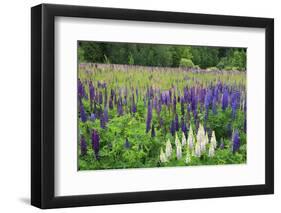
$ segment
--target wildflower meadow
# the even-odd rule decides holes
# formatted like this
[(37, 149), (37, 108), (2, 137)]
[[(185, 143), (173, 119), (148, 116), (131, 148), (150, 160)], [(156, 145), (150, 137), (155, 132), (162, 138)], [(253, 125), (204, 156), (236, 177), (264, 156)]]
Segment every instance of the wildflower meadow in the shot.
[[(165, 49), (161, 46), (162, 52), (154, 55), (158, 57), (161, 63), (155, 65), (144, 62), (137, 63), (138, 54), (144, 50), (140, 47), (136, 48), (135, 52), (129, 51), (132, 46), (127, 46), (123, 63), (116, 63), (113, 59), (118, 60), (114, 57), (121, 57), (123, 53), (115, 55), (107, 53), (104, 45), (100, 54), (102, 59), (91, 60), (84, 57), (95, 53), (86, 44), (83, 48), (79, 47), (78, 52), (81, 56), (78, 62), (77, 96), (78, 108), (77, 120), (78, 128), (78, 170), (85, 170), (164, 167), (211, 165), (238, 164), (246, 163), (247, 159), (247, 118), (246, 69), (241, 67), (228, 68), (242, 50), (217, 49), (217, 59), (212, 66), (204, 67), (204, 57), (194, 65), (196, 51), (212, 53), (213, 49), (200, 49), (195, 51), (189, 47), (183, 48), (177, 65), (171, 47)], [(161, 54), (171, 55), (169, 64), (165, 64), (169, 59), (162, 61)], [(143, 54), (143, 58), (154, 59), (148, 54)], [(193, 62), (191, 65), (185, 65), (185, 61)], [(218, 66), (223, 63), (223, 67)]]

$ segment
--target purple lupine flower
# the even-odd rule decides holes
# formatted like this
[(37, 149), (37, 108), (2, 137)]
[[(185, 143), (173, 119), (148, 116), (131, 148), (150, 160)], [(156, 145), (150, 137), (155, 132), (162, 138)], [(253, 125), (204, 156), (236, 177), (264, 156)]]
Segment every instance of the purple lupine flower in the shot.
[(125, 105), (127, 105), (127, 96), (124, 96), (123, 103)]
[(112, 109), (113, 109), (113, 102), (112, 97), (110, 97), (109, 102), (109, 108)]
[(92, 133), (92, 147), (94, 151), (96, 159), (99, 160), (99, 156), (100, 142), (100, 138), (98, 132), (94, 129)]
[(80, 143), (80, 147), (81, 155), (83, 156), (87, 154), (87, 144), (85, 139), (83, 135), (81, 137)]
[(192, 99), (191, 106), (191, 108), (193, 112), (194, 119), (197, 119), (197, 98), (195, 95)]
[(240, 96), (240, 95), (239, 91), (234, 91), (231, 95), (231, 103), (232, 113), (232, 117), (235, 118), (236, 116), (236, 112), (238, 107)]
[(108, 109), (106, 106), (104, 109), (104, 120), (106, 124), (108, 121)]
[(191, 105), (189, 103), (187, 106), (187, 113), (189, 114), (191, 111)]
[(162, 104), (169, 105), (170, 103), (170, 99), (171, 101), (170, 96), (170, 91), (165, 91), (161, 93), (161, 98)]
[(117, 103), (117, 96), (115, 92), (114, 97), (114, 104), (116, 107)]
[(199, 94), (199, 102), (203, 105), (205, 100), (206, 90), (204, 89), (200, 89)]
[(213, 114), (216, 114), (217, 113), (216, 102), (215, 97), (213, 97), (212, 106), (212, 110)]
[(174, 94), (173, 103), (173, 109), (175, 113), (176, 111), (176, 106), (177, 102), (176, 97)]
[(162, 107), (162, 103), (160, 99), (158, 102), (158, 103), (156, 111), (157, 111), (158, 116), (160, 116), (160, 114)]
[(225, 110), (228, 106), (228, 91), (225, 87), (224, 90), (222, 98), (222, 109)]
[(105, 89), (104, 96), (104, 106), (107, 106), (107, 97), (108, 97), (106, 84), (105, 83), (105, 87), (104, 91)]
[(136, 93), (137, 103), (139, 98), (138, 88), (136, 88)]
[(91, 113), (90, 118), (91, 121), (95, 121), (96, 117), (97, 116), (93, 113)]
[(161, 95), (160, 99), (161, 99), (162, 104), (167, 104), (166, 101), (166, 97), (165, 92), (162, 92)]
[(171, 104), (172, 100), (172, 94), (171, 90), (167, 90), (169, 91), (166, 91), (166, 99), (167, 105)]
[(175, 130), (178, 131), (179, 131), (179, 123), (178, 116), (176, 113), (175, 117), (175, 121), (174, 122), (175, 126)]
[(154, 124), (152, 124), (151, 135), (151, 137), (155, 137), (155, 131)]
[(100, 127), (103, 129), (105, 129), (106, 123), (104, 113), (102, 112), (100, 116)]
[(183, 116), (185, 112), (184, 107), (184, 97), (181, 97), (180, 101), (181, 105), (181, 112)]
[(93, 85), (91, 81), (89, 83), (89, 90), (90, 98), (91, 104), (95, 98), (95, 90)]
[(185, 102), (188, 102), (188, 90), (185, 86), (184, 91), (184, 98)]
[(87, 116), (85, 111), (84, 106), (82, 101), (80, 101), (80, 117), (82, 122), (86, 122), (87, 120)]
[(232, 149), (233, 153), (237, 152), (239, 150), (240, 146), (240, 139), (239, 134), (237, 128), (234, 132), (233, 137), (233, 145)]
[(195, 90), (194, 89), (190, 91), (192, 92), (191, 95), (191, 107), (192, 111), (198, 110), (197, 109), (197, 96), (195, 94)]
[(131, 109), (132, 113), (136, 113), (137, 109), (135, 102), (134, 93), (132, 96), (132, 104)]
[(173, 119), (171, 122), (170, 131), (173, 137), (175, 134), (175, 122)]
[(122, 100), (121, 96), (118, 100), (118, 106), (117, 107), (118, 115), (121, 116), (123, 115), (123, 108), (122, 104)]
[(184, 121), (184, 119), (182, 116), (181, 121), (181, 128), (182, 132), (186, 135), (187, 133), (187, 129), (186, 125)]
[(213, 90), (209, 89), (206, 94), (205, 97), (204, 103), (205, 105), (205, 109), (207, 112), (209, 108), (212, 101), (212, 91)]
[(156, 109), (157, 109), (157, 100), (156, 96), (153, 100), (153, 108)]
[(124, 145), (125, 148), (128, 149), (129, 149), (131, 145), (130, 144), (128, 138), (126, 138)]
[(99, 99), (98, 97), (99, 101), (100, 106), (103, 102), (103, 96), (101, 90), (99, 93)]
[(79, 78), (78, 81), (78, 94), (80, 98), (87, 96), (86, 95), (83, 84), (82, 83)]
[(147, 134), (150, 130), (151, 123), (152, 117), (152, 109), (151, 102), (152, 101), (148, 100), (148, 107), (147, 112), (146, 127), (146, 132)]
[(213, 96), (213, 101), (217, 102), (219, 99), (219, 91), (218, 86), (215, 86)]

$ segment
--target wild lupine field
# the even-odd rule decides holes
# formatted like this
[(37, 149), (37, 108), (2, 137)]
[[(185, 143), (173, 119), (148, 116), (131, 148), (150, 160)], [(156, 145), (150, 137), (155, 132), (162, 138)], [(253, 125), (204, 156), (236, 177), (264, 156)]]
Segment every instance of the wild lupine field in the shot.
[(78, 145), (79, 149), (78, 156), (78, 170), (163, 167), (235, 164), (246, 163), (246, 83), (246, 72), (228, 71), (174, 68), (103, 64), (80, 63), (78, 69), (78, 121), (79, 135)]

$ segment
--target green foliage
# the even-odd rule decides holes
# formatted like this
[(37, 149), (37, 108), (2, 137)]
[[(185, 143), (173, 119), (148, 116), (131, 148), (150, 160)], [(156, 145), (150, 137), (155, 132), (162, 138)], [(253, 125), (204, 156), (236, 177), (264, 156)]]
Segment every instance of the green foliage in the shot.
[(129, 54), (128, 63), (130, 65), (134, 65), (134, 59), (131, 53)]
[(83, 48), (79, 47), (78, 46), (78, 51), (77, 51), (79, 63), (85, 62), (84, 54), (85, 52)]
[[(247, 157), (247, 134), (243, 131), (244, 111), (239, 108), (235, 118), (232, 117), (232, 113), (230, 105), (224, 112), (219, 104), (215, 115), (210, 108), (208, 112), (208, 118), (206, 122), (206, 128), (215, 131), (218, 147), (222, 141), (224, 144), (224, 148), (217, 148), (213, 157), (209, 157), (206, 151), (200, 158), (192, 155), (189, 163), (184, 162), (188, 151), (187, 147), (182, 147), (183, 157), (178, 161), (176, 153), (175, 137), (170, 134), (170, 121), (174, 118), (174, 113), (171, 108), (163, 104), (160, 115), (164, 122), (161, 127), (156, 109), (153, 108), (152, 117), (152, 122), (155, 126), (156, 136), (151, 138), (151, 131), (145, 132), (146, 127), (147, 103), (145, 104), (143, 100), (146, 90), (152, 83), (155, 88), (160, 88), (167, 91), (173, 85), (177, 85), (177, 89), (181, 92), (186, 85), (191, 87), (197, 84), (204, 86), (219, 82), (220, 81), (229, 85), (240, 85), (242, 86), (246, 84), (246, 75), (242, 72), (234, 74), (203, 73), (181, 72), (176, 72), (169, 70), (159, 69), (152, 71), (138, 68), (133, 66), (126, 70), (115, 70), (111, 68), (101, 71), (97, 68), (91, 66), (87, 66), (80, 69), (78, 73), (81, 80), (86, 83), (89, 79), (94, 79), (92, 84), (97, 85), (97, 81), (108, 82), (108, 90), (118, 88), (134, 88), (138, 85), (140, 98), (135, 96), (137, 108), (137, 112), (133, 114), (130, 111), (130, 102), (123, 106), (124, 116), (118, 116), (116, 107), (108, 111), (109, 121), (106, 125), (106, 129), (101, 129), (99, 120), (88, 120), (84, 123), (79, 120), (79, 135), (84, 135), (87, 143), (88, 151), (85, 156), (79, 155), (78, 162), (79, 170), (106, 169), (141, 168), (172, 166), (187, 166), (210, 165), (237, 164), (246, 163)], [(227, 127), (230, 122), (233, 129), (237, 129), (239, 133), (241, 145), (240, 150), (234, 154), (232, 152), (232, 139)], [(96, 129), (100, 136), (100, 160), (95, 159), (91, 141), (91, 133), (92, 129)], [(160, 162), (159, 156), (161, 148), (165, 150), (165, 142), (170, 139), (173, 150), (171, 159), (167, 163)], [(185, 116), (187, 127), (192, 126), (195, 136), (197, 134), (194, 120), (192, 113), (187, 112), (187, 105), (185, 104)], [(86, 112), (89, 116), (91, 112), (90, 101), (84, 98), (82, 101)], [(204, 124), (205, 118), (205, 111), (200, 110), (200, 105), (198, 105), (198, 115), (200, 123)], [(177, 102), (176, 109), (180, 121), (181, 115), (181, 107)], [(130, 144), (130, 148), (125, 148), (125, 143), (126, 137)], [(182, 133), (179, 129), (178, 135), (180, 142), (182, 139)], [(96, 106), (99, 111), (105, 106), (97, 104)], [(104, 95), (104, 89), (97, 87), (97, 92), (101, 91)], [(127, 100), (130, 100), (131, 91), (129, 91)], [(87, 86), (86, 93), (89, 93)], [(187, 83), (186, 79), (191, 79)]]
[(206, 68), (214, 66), (219, 62), (219, 56), (218, 58), (219, 50), (218, 48), (204, 47), (192, 47), (191, 54), (192, 52), (193, 57), (193, 61), (194, 63), (199, 65), (202, 68)]
[(110, 64), (110, 62), (109, 58), (105, 55), (104, 56), (104, 63), (106, 64)]
[(188, 68), (193, 68), (194, 66), (194, 65), (191, 59), (183, 58), (180, 60), (180, 65), (178, 66)]
[(118, 64), (124, 64), (148, 66), (173, 67), (177, 67), (181, 66), (181, 59), (187, 59), (192, 60), (193, 63), (204, 69), (211, 67), (217, 67), (220, 69), (226, 69), (226, 67), (237, 67), (238, 70), (246, 70), (246, 49), (240, 48), (232, 48), (202, 47), (192, 46), (148, 44), (113, 43), (93, 42), (80, 41), (78, 44), (78, 56), (79, 62), (107, 63)]
[(232, 70), (238, 70), (242, 71), (246, 70), (246, 52), (244, 49), (240, 50), (239, 49), (235, 49), (228, 52), (228, 57), (225, 57), (221, 58), (221, 59), (217, 65), (217, 66), (219, 69)]

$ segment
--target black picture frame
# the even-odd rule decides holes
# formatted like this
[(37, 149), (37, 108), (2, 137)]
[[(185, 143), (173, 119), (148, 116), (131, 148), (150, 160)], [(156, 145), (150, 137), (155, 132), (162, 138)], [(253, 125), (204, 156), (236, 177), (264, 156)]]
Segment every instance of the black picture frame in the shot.
[[(114, 204), (147, 202), (177, 200), (187, 199), (210, 198), (267, 194), (274, 194), (274, 19), (249, 17), (184, 13), (173, 12), (119, 9), (96, 7), (74, 6), (46, 4), (42, 4), (31, 8), (31, 124), (31, 204), (37, 207), (45, 209), (52, 208)], [(57, 16), (69, 17), (92, 18), (154, 22), (191, 24), (244, 27), (257, 28), (261, 28), (265, 29), (266, 35), (265, 62), (265, 85), (266, 92), (265, 117), (265, 184), (257, 185), (235, 186), (216, 187), (212, 188), (184, 189), (156, 191), (86, 195), (61, 196), (57, 198), (54, 194), (55, 184), (54, 157), (55, 142), (54, 138), (55, 128), (55, 88), (54, 81), (55, 75), (54, 62), (55, 58), (54, 35), (54, 21)]]

